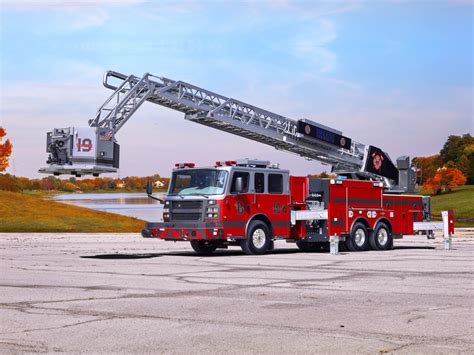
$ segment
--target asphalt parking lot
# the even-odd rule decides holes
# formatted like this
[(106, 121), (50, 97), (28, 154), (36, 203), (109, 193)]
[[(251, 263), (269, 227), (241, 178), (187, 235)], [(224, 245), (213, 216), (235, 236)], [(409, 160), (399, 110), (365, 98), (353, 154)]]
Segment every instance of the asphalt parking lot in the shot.
[(195, 255), (188, 244), (143, 239), (136, 235), (39, 234), (35, 235), (0, 234), (1, 265), (0, 296), (1, 309), (0, 330), (0, 353), (35, 352), (109, 352), (210, 353), (313, 353), (317, 352), (410, 353), (473, 353), (474, 300), (473, 295), (474, 237), (454, 238), (454, 250), (443, 251), (442, 239), (428, 240), (423, 237), (412, 237), (397, 242), (394, 250), (383, 252), (344, 253), (335, 256), (324, 253), (301, 253), (291, 244), (277, 243), (274, 253), (262, 256), (246, 256), (237, 248), (220, 251), (213, 257), (200, 257)]

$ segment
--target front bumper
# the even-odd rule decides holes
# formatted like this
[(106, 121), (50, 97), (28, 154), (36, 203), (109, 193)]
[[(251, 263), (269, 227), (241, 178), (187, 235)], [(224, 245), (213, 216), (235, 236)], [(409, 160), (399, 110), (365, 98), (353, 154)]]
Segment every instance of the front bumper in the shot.
[(142, 236), (145, 238), (157, 238), (165, 240), (183, 241), (196, 240), (220, 240), (225, 239), (223, 227), (215, 223), (201, 222), (166, 222), (158, 223), (148, 222), (142, 232)]

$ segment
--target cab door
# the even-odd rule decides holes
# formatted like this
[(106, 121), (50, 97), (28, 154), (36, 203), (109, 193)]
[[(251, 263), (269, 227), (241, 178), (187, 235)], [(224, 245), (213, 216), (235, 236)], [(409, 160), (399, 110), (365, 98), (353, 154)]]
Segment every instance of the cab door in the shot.
[[(245, 237), (245, 229), (248, 221), (251, 217), (254, 197), (250, 190), (250, 171), (233, 170), (229, 192), (230, 194), (226, 201), (227, 205), (227, 220), (223, 222), (226, 227), (226, 231), (228, 230), (227, 236), (241, 237)], [(237, 194), (236, 187), (236, 180), (239, 176), (243, 179), (243, 191)]]
[(272, 225), (273, 233), (274, 237), (289, 237), (290, 216), (289, 205), (289, 196), (288, 192), (289, 188), (289, 175), (281, 172), (255, 172), (253, 177), (255, 197), (255, 205), (254, 214), (263, 214), (269, 219)]

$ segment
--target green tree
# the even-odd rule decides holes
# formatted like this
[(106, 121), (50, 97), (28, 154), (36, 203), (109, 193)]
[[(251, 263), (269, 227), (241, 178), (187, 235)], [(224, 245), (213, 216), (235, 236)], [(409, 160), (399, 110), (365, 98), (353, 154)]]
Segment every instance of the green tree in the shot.
[(440, 152), (440, 157), (444, 164), (448, 164), (449, 162), (453, 162), (455, 167), (463, 172), (467, 179), (467, 184), (474, 184), (474, 138), (469, 134), (465, 134), (461, 136), (450, 135), (448, 138)]

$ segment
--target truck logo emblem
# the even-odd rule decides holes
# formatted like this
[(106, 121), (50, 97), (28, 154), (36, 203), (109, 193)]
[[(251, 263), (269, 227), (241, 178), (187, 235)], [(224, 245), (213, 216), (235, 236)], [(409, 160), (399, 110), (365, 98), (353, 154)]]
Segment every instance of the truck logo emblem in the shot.
[(237, 203), (236, 201), (235, 207), (237, 211), (237, 214), (243, 214), (245, 209), (243, 203), (239, 201)]
[(383, 162), (383, 156), (374, 152), (372, 155), (373, 161), (373, 165), (376, 170), (380, 170)]
[(272, 208), (273, 213), (276, 214), (280, 214), (283, 208), (282, 207), (280, 203), (278, 202), (274, 203), (274, 204)]
[(305, 132), (308, 136), (311, 132), (311, 126), (307, 125), (305, 127)]

